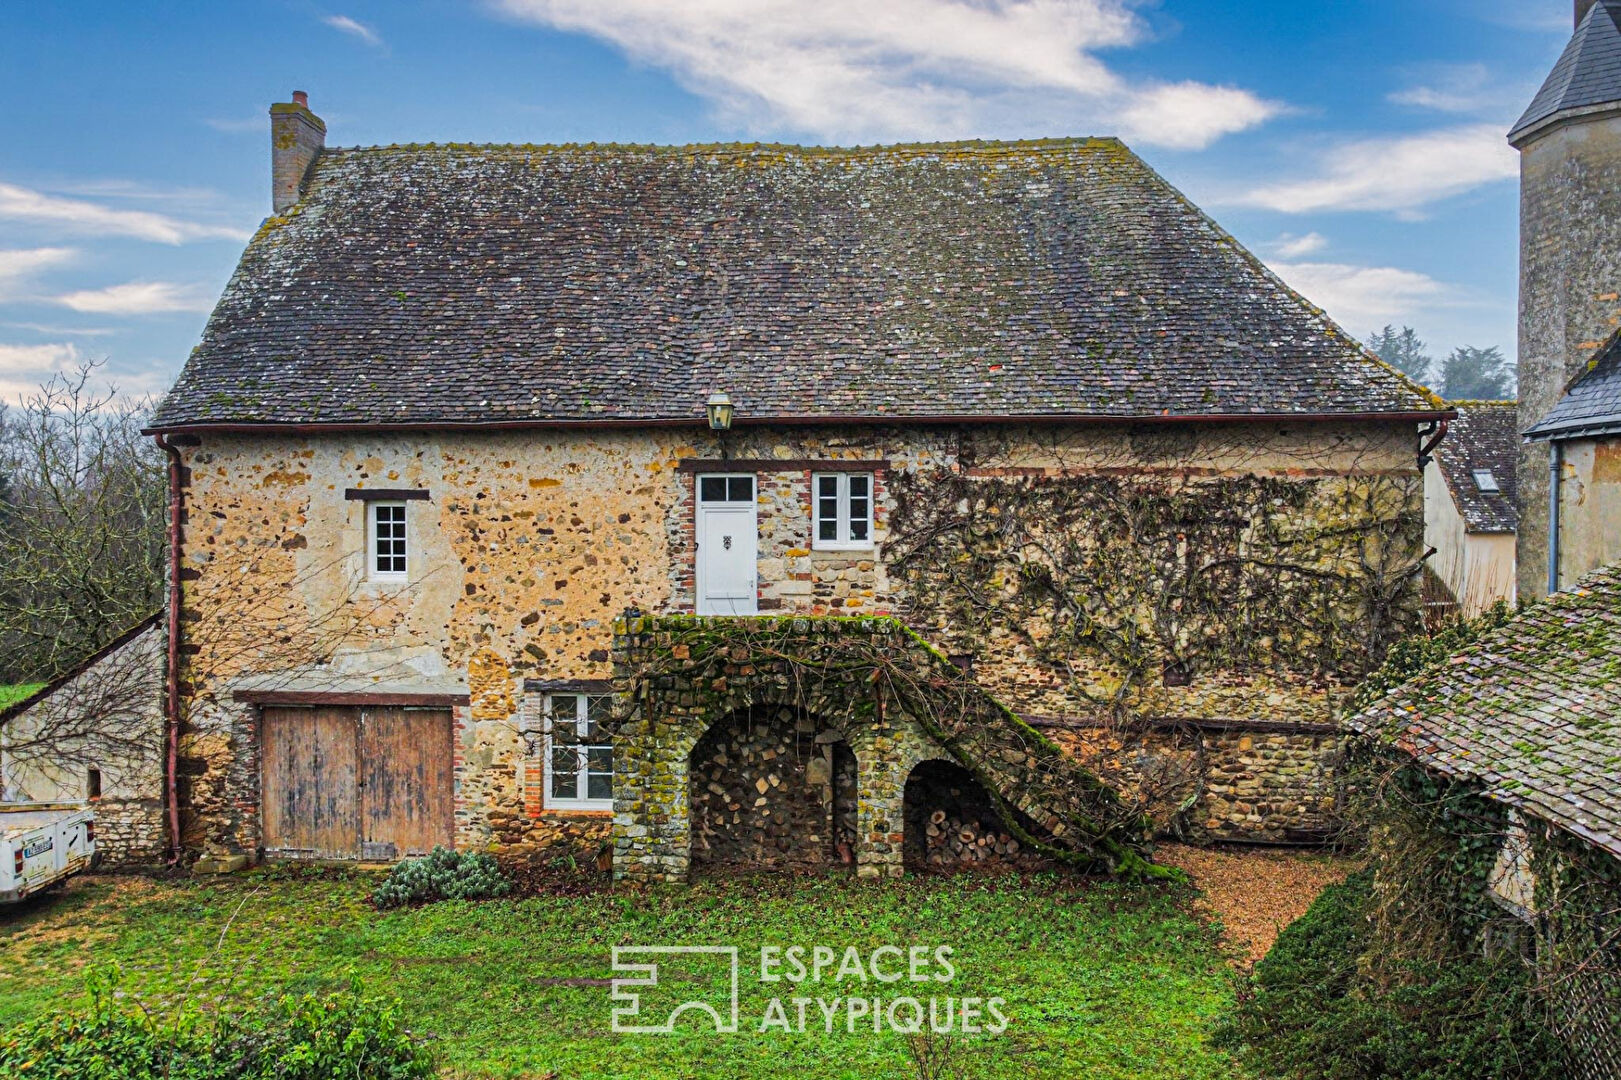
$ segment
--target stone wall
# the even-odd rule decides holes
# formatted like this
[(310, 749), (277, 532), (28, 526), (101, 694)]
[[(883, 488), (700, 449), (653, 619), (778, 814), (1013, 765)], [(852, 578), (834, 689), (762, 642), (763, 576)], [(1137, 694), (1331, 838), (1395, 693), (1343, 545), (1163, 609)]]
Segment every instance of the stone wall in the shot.
[(1560, 492), (1560, 582), (1562, 587), (1571, 586), (1590, 571), (1621, 558), (1621, 438), (1567, 440), (1562, 445), (1562, 476)]
[[(1543, 418), (1604, 341), (1621, 325), (1621, 116), (1613, 106), (1546, 130), (1521, 147), (1521, 220), (1518, 364), (1519, 428), (1525, 430)], [(1546, 594), (1548, 522), (1548, 447), (1534, 442), (1520, 448), (1518, 557), (1519, 597), (1530, 602)]]
[[(527, 681), (600, 684), (611, 676), (612, 618), (621, 611), (682, 612), (693, 608), (693, 479), (701, 471), (747, 471), (758, 477), (760, 606), (779, 613), (893, 612), (920, 625), (946, 651), (972, 657), (976, 678), (1023, 712), (1073, 717), (1090, 710), (1084, 687), (1006, 631), (962, 641), (959, 626), (931, 623), (927, 609), (937, 584), (891, 565), (891, 527), (902, 491), (945, 474), (990, 481), (1009, 476), (1266, 477), (1327, 493), (1278, 527), (1358, 528), (1368, 523), (1352, 497), (1379, 483), (1399, 492), (1397, 512), (1419, 517), (1412, 425), (1256, 423), (1166, 433), (1149, 427), (982, 428), (961, 426), (740, 428), (723, 436), (681, 430), (336, 434), (300, 437), (209, 434), (184, 451), (187, 477), (183, 550), (185, 727), (181, 780), (189, 847), (253, 854), (259, 845), (256, 709), (236, 699), (243, 687), (464, 695), (470, 703), (457, 728), (457, 843), (467, 846), (542, 844), (557, 834), (589, 845), (592, 828), (549, 830), (535, 743), (524, 736)], [(1258, 663), (1239, 671), (1200, 671), (1188, 685), (1144, 687), (1133, 707), (1148, 715), (1333, 722), (1343, 686)], [(875, 545), (870, 551), (819, 551), (811, 544), (810, 477), (826, 461), (875, 473)], [(426, 498), (408, 503), (409, 577), (405, 582), (374, 582), (364, 573), (365, 503), (347, 492), (370, 487), (422, 491)], [(1106, 685), (1113, 674), (1084, 655), (1080, 669)]]
[(1100, 727), (1048, 731), (1051, 736), (1124, 792), (1134, 793), (1162, 836), (1201, 842), (1242, 840), (1281, 843), (1318, 843), (1330, 839), (1340, 827), (1340, 792), (1337, 774), (1342, 738), (1332, 726), (1262, 723), (1243, 725), (1164, 724), (1143, 731)]
[[(102, 865), (116, 867), (155, 862), (167, 848), (163, 772), (166, 633), (162, 620), (153, 618), (119, 639), (77, 672), (53, 685), (33, 703), (9, 713), (0, 727), (0, 798), (11, 801), (90, 803), (97, 819), (97, 850)], [(91, 770), (98, 776), (100, 796), (91, 797)]]

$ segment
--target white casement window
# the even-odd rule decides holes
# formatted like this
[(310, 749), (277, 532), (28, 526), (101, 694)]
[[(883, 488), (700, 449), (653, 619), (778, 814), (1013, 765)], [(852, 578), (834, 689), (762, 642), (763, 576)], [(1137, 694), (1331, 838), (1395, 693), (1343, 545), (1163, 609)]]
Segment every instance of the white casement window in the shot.
[(402, 502), (369, 502), (368, 507), (368, 573), (372, 579), (403, 581), (407, 576), (406, 505)]
[(827, 473), (813, 475), (814, 549), (855, 549), (872, 547), (873, 479), (871, 474), (849, 473)]
[(559, 809), (613, 810), (612, 752), (602, 728), (608, 717), (611, 699), (605, 695), (557, 693), (545, 696), (546, 732), (544, 758), (546, 768), (545, 807)]

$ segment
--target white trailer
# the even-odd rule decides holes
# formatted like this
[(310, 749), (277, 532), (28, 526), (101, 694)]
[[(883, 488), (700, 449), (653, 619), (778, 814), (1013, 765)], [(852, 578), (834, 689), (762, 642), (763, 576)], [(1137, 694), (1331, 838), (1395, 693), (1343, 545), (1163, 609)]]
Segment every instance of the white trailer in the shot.
[(67, 803), (0, 803), (0, 903), (18, 901), (90, 868), (95, 853), (94, 811), (82, 805)]

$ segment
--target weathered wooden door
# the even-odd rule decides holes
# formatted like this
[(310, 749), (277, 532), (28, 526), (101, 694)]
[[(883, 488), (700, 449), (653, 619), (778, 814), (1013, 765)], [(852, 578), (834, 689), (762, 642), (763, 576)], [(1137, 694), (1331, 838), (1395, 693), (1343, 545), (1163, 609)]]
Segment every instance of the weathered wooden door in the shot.
[(287, 857), (321, 859), (348, 859), (357, 857), (360, 817), (355, 710), (343, 708), (264, 708), (261, 731), (263, 771), (263, 818), (266, 852)]
[(265, 707), (261, 725), (263, 772), (264, 840), (267, 855), (286, 858), (391, 860), (423, 854), (439, 844), (450, 846), (453, 840), (453, 733), (449, 710), (383, 707)]
[(451, 714), (445, 710), (402, 708), (367, 708), (363, 710), (360, 733), (360, 758), (363, 770), (361, 855), (363, 859), (388, 861), (425, 854), (437, 845), (451, 846), (453, 839), (453, 766)]

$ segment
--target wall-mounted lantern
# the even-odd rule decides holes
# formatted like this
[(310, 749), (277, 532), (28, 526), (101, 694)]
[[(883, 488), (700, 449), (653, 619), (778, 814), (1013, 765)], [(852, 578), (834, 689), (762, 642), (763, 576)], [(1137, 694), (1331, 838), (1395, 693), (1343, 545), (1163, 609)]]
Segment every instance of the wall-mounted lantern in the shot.
[(731, 428), (734, 411), (734, 406), (729, 397), (725, 392), (718, 391), (711, 394), (706, 403), (708, 422), (711, 429), (717, 431), (727, 431)]

